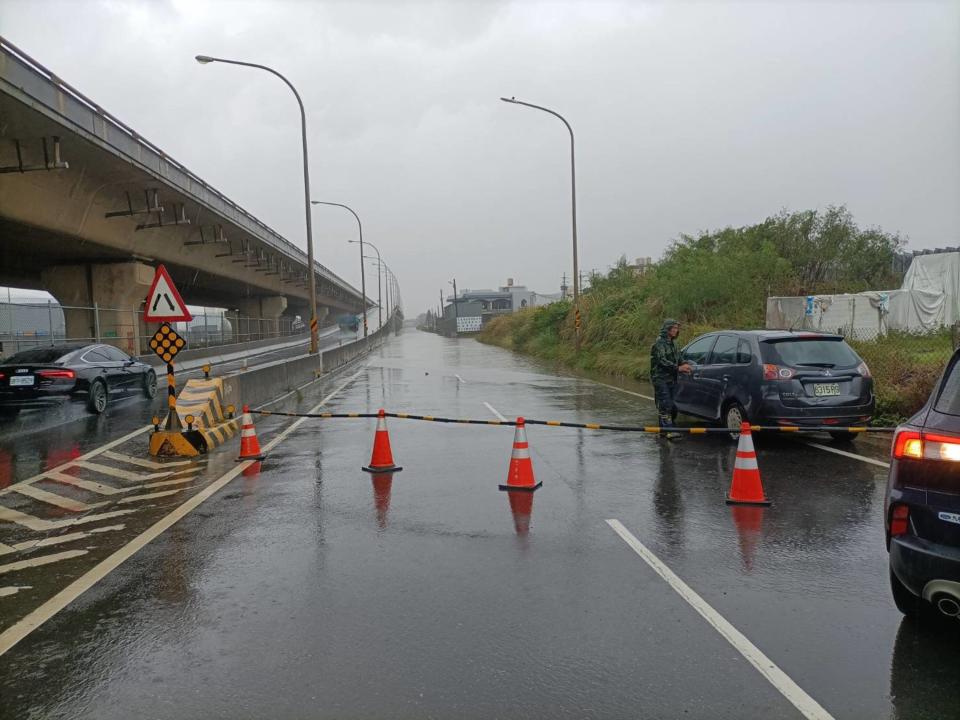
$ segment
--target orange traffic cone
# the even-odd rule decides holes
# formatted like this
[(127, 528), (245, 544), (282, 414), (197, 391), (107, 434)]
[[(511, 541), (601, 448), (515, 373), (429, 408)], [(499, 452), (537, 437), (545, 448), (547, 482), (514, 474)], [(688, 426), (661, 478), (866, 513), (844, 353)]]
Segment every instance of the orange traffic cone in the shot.
[(393, 459), (389, 436), (386, 425), (385, 410), (379, 410), (371, 460), (369, 466), (361, 468), (365, 471), (373, 473), (398, 472), (403, 468), (396, 466)]
[(525, 430), (525, 423), (524, 418), (518, 417), (516, 423), (516, 429), (506, 485), (499, 485), (499, 490), (509, 490), (534, 491), (543, 485), (535, 481)]
[(236, 461), (253, 460), (262, 460), (266, 457), (261, 451), (248, 405), (243, 405), (243, 412), (241, 430), (241, 442), (240, 455)]
[(742, 422), (732, 481), (729, 493), (725, 501), (729, 504), (764, 505), (770, 505), (770, 501), (765, 496), (762, 485), (749, 423)]

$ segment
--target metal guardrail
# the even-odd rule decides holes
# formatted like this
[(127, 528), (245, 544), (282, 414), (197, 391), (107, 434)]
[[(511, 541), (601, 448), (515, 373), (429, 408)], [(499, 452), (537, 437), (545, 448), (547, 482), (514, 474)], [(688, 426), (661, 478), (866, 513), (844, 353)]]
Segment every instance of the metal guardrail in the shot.
[[(207, 183), (197, 175), (69, 84), (0, 35), (0, 53), (6, 56), (0, 64), (0, 79), (43, 106), (46, 110), (105, 144), (134, 164), (141, 166), (175, 186), (176, 190), (235, 222), (258, 239), (306, 266), (307, 254), (260, 220)], [(339, 286), (359, 300), (362, 293), (321, 263), (315, 261), (316, 270), (321, 277)], [(121, 138), (110, 138), (108, 127), (119, 131)], [(209, 197), (198, 196), (195, 186), (199, 186)], [(169, 173), (169, 167), (177, 173)]]
[[(21, 350), (61, 343), (101, 343), (111, 345), (131, 355), (148, 353), (147, 341), (149, 337), (140, 308), (115, 308), (95, 306), (64, 306), (51, 301), (44, 303), (12, 303), (0, 302), (0, 358), (9, 356)], [(275, 320), (220, 313), (195, 313), (191, 323), (174, 323), (175, 328), (187, 340), (189, 349), (224, 346), (253, 341), (293, 337), (307, 333), (306, 325), (289, 317), (281, 317)], [(67, 335), (65, 312), (82, 313), (86, 320), (89, 333)]]

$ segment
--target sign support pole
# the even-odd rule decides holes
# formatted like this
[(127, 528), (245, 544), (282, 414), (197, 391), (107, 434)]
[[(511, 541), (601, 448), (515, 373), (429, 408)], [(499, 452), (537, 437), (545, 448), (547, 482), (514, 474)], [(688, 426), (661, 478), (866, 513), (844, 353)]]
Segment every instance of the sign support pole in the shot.
[(167, 362), (167, 369), (168, 415), (165, 430), (174, 432), (182, 430), (180, 420), (176, 410), (176, 390), (174, 372), (174, 368), (172, 362)]

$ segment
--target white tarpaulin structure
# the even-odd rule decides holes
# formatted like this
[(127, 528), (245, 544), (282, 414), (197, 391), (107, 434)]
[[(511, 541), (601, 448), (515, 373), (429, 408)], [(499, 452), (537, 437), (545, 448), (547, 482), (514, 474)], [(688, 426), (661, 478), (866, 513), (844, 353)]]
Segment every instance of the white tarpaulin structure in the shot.
[(901, 289), (847, 294), (788, 297), (772, 297), (767, 299), (766, 328), (810, 329), (863, 337), (871, 337), (891, 330), (914, 332), (923, 332), (960, 322), (960, 253), (937, 253), (915, 256), (907, 272)]

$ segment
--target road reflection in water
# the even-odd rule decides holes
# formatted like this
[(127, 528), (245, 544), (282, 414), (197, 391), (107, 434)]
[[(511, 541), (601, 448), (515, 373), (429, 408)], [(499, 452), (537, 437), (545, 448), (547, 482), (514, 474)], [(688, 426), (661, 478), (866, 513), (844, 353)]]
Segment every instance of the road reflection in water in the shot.
[(532, 511), (534, 493), (529, 491), (507, 491), (516, 534), (522, 537), (527, 536), (530, 530)]
[[(960, 717), (960, 685), (956, 671), (956, 659), (960, 644), (960, 621), (940, 621), (936, 617), (934, 622), (915, 622), (908, 619), (902, 620), (894, 644), (890, 675), (890, 696), (894, 711), (893, 717), (899, 720), (929, 720)], [(945, 707), (954, 709), (945, 713)]]
[(730, 510), (737, 533), (741, 558), (744, 570), (748, 573), (752, 570), (754, 556), (760, 541), (763, 519), (766, 507), (760, 506), (737, 505), (731, 505)]
[(393, 479), (394, 473), (373, 473), (371, 479), (373, 488), (374, 506), (378, 528), (385, 529), (388, 525), (388, 513), (390, 505)]

